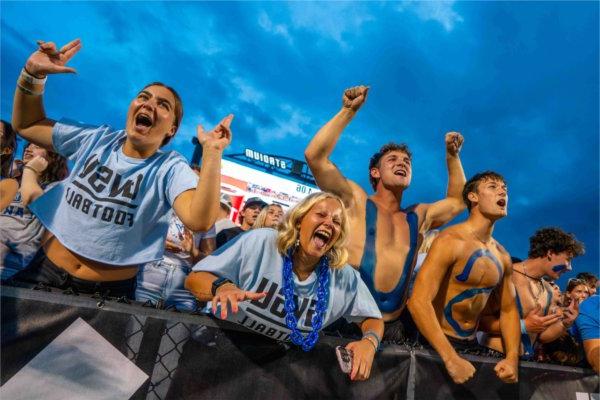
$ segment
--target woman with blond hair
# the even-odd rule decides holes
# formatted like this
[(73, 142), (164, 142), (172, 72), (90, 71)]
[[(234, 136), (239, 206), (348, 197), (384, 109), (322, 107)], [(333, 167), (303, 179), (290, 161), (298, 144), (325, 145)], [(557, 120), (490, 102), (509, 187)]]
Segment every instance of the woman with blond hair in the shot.
[(213, 314), (240, 324), (256, 332), (277, 340), (289, 340), (308, 352), (316, 343), (321, 329), (342, 317), (360, 325), (363, 335), (361, 340), (350, 343), (345, 347), (353, 352), (353, 364), (350, 376), (352, 380), (363, 380), (369, 377), (374, 355), (383, 334), (383, 322), (379, 311), (368, 289), (361, 279), (357, 271), (347, 264), (346, 242), (348, 231), (348, 218), (340, 197), (322, 191), (308, 196), (288, 212), (280, 230), (266, 229), (253, 230), (233, 240), (195, 265), (186, 282), (186, 286), (200, 301), (212, 301)]
[(268, 228), (278, 229), (278, 228), (282, 221), (284, 212), (282, 206), (278, 204), (272, 204), (268, 206), (263, 208), (257, 217), (251, 229)]

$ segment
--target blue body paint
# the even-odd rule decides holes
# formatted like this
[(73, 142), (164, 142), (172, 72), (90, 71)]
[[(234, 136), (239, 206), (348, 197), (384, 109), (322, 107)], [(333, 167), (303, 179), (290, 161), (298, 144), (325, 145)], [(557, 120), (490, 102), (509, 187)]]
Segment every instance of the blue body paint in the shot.
[[(453, 305), (469, 298), (471, 298), (479, 294), (487, 294), (493, 290), (496, 286), (491, 287), (467, 289), (450, 300), (444, 308), (444, 315), (448, 323), (460, 337), (466, 337), (471, 336), (475, 331), (475, 329), (466, 330), (462, 329), (459, 323), (452, 317), (452, 309)], [(485, 257), (489, 258), (494, 264), (498, 270), (499, 278), (498, 282), (502, 281), (503, 273), (503, 269), (498, 259), (487, 249), (478, 249), (468, 259), (461, 273), (455, 276), (458, 281), (463, 282), (467, 281), (471, 272), (475, 262), (478, 258)]]
[(556, 273), (558, 273), (566, 271), (569, 269), (567, 265), (563, 264), (559, 265), (557, 265), (553, 267), (552, 266), (552, 270)]

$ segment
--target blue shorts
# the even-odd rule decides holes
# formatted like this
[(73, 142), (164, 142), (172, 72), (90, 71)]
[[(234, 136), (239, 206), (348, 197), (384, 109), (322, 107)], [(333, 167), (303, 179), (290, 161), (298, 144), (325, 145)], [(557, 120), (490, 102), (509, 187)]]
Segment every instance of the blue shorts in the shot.
[(149, 300), (160, 308), (169, 308), (173, 307), (180, 311), (184, 311), (193, 312), (198, 311), (199, 307), (197, 300), (189, 291), (184, 288), (184, 283), (187, 276), (191, 270), (191, 266), (179, 265), (170, 262), (163, 260), (148, 263), (143, 265), (140, 269), (137, 276), (137, 286), (135, 294), (135, 300), (144, 302)]

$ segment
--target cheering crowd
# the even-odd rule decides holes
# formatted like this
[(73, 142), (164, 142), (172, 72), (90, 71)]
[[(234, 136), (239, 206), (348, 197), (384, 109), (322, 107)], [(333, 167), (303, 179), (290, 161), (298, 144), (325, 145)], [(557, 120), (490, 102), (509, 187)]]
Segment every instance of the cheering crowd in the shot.
[[(233, 115), (226, 116), (209, 132), (199, 124), (196, 135), (203, 151), (201, 166), (190, 166), (178, 152), (161, 150), (178, 131), (183, 117), (183, 104), (175, 89), (157, 81), (143, 87), (129, 105), (124, 130), (82, 124), (66, 119), (55, 121), (46, 116), (42, 100), (47, 74), (74, 72), (66, 63), (82, 48), (78, 39), (59, 49), (51, 42), (41, 42), (26, 62), (17, 81), (11, 123), (2, 122), (0, 201), (0, 269), (3, 284), (59, 289), (69, 293), (95, 293), (188, 312), (208, 312), (276, 340), (289, 341), (309, 352), (319, 339), (320, 332), (341, 332), (354, 340), (346, 346), (352, 356), (351, 380), (368, 379), (375, 354), (383, 343), (419, 344), (436, 349), (453, 381), (461, 384), (473, 377), (476, 368), (460, 354), (481, 354), (500, 358), (494, 371), (507, 384), (518, 381), (518, 360), (533, 360), (581, 366), (586, 362), (599, 372), (600, 336), (597, 277), (587, 272), (570, 281), (564, 292), (553, 282), (571, 268), (572, 260), (584, 253), (584, 245), (572, 234), (555, 227), (541, 228), (531, 236), (527, 259), (514, 258), (492, 235), (495, 224), (508, 215), (507, 182), (495, 171), (479, 172), (466, 180), (459, 155), (464, 140), (461, 134), (453, 131), (445, 135), (448, 188), (445, 198), (430, 204), (401, 205), (403, 194), (412, 181), (411, 152), (406, 144), (386, 144), (370, 158), (369, 173), (372, 195), (346, 177), (329, 159), (343, 131), (365, 103), (369, 88), (361, 85), (344, 91), (341, 109), (315, 134), (304, 154), (321, 192), (310, 195), (285, 212), (279, 203), (268, 204), (258, 196), (247, 199), (235, 224), (231, 219), (231, 200), (221, 192), (220, 161), (231, 141)], [(17, 134), (28, 142), (20, 161), (15, 159)], [(466, 210), (469, 217), (463, 222), (438, 230)]]

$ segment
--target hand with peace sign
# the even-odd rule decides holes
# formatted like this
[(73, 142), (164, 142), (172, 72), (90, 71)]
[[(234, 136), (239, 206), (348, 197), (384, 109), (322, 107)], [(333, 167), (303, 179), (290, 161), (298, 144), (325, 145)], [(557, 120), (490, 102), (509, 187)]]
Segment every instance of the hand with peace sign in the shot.
[(29, 58), (26, 63), (25, 68), (28, 73), (38, 78), (44, 78), (47, 74), (68, 73), (73, 73), (77, 72), (74, 68), (66, 66), (67, 63), (82, 47), (80, 39), (75, 39), (58, 50), (55, 43), (51, 42), (38, 41), (38, 48)]
[(210, 149), (220, 151), (222, 151), (231, 143), (232, 135), (230, 128), (234, 115), (230, 114), (222, 119), (220, 123), (212, 130), (206, 133), (200, 123), (197, 127), (197, 137), (204, 150)]

